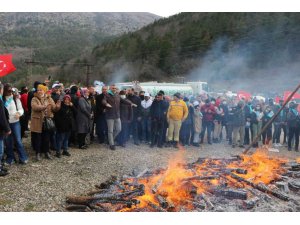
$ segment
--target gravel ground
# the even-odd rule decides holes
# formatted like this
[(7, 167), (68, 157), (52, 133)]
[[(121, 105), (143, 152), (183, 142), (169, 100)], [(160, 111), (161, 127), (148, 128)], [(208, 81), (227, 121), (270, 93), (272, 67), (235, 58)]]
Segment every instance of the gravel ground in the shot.
[[(94, 185), (104, 181), (112, 175), (121, 176), (125, 174), (130, 174), (133, 170), (139, 172), (145, 169), (155, 169), (161, 167), (166, 167), (169, 161), (177, 150), (174, 148), (151, 148), (144, 144), (137, 146), (130, 144), (125, 148), (118, 147), (116, 151), (110, 151), (106, 145), (93, 144), (86, 150), (82, 150), (74, 148), (70, 148), (71, 157), (64, 156), (60, 159), (56, 158), (52, 160), (43, 159), (39, 162), (34, 162), (34, 155), (27, 142), (25, 145), (29, 152), (31, 161), (26, 165), (14, 165), (10, 166), (10, 175), (4, 177), (0, 177), (0, 211), (64, 211), (65, 201), (66, 196), (71, 195), (79, 195), (95, 189)], [(236, 155), (242, 152), (241, 148), (232, 148), (225, 143), (220, 144), (206, 145), (200, 148), (192, 147), (187, 147), (185, 156), (188, 163), (195, 161), (200, 157), (229, 157), (232, 155)], [(270, 154), (284, 156), (285, 158), (294, 159), (300, 157), (300, 153), (292, 151), (288, 152), (286, 148), (281, 148), (279, 153), (272, 153)], [(270, 207), (269, 211), (276, 211), (277, 209)]]

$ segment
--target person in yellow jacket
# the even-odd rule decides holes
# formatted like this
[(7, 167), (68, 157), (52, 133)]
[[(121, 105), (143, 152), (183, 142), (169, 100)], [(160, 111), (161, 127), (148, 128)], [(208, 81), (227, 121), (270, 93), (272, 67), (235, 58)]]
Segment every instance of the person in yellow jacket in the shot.
[(181, 99), (180, 98), (180, 93), (175, 93), (174, 96), (173, 101), (170, 102), (167, 114), (167, 118), (169, 126), (168, 131), (168, 146), (170, 146), (172, 142), (173, 139), (174, 141), (174, 147), (178, 147), (177, 146), (179, 139), (179, 134), (182, 122), (187, 118), (188, 114), (188, 109), (186, 103)]

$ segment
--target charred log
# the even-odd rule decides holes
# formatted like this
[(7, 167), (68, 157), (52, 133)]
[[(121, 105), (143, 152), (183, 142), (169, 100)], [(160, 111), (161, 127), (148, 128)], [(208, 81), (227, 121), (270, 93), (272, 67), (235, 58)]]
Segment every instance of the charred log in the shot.
[(261, 183), (257, 184), (254, 184), (254, 183), (239, 176), (233, 173), (230, 173), (231, 177), (239, 181), (239, 182), (243, 182), (249, 185), (258, 190), (262, 191), (262, 192), (270, 194), (282, 200), (287, 201), (289, 200), (289, 197), (286, 195), (277, 191), (275, 191), (270, 189), (265, 185)]
[(223, 196), (229, 199), (237, 199), (246, 200), (247, 198), (247, 191), (243, 189), (226, 189), (224, 190), (218, 190), (215, 192), (217, 196)]
[(160, 206), (164, 209), (168, 208), (169, 206), (169, 205), (166, 199), (160, 195), (156, 195), (156, 198), (159, 203)]

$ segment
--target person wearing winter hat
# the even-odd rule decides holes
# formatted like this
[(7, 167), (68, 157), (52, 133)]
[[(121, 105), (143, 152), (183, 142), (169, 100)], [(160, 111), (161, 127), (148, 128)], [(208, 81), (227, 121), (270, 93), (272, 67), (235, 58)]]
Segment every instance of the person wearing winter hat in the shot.
[(168, 135), (168, 146), (170, 147), (172, 143), (173, 139), (174, 141), (174, 147), (177, 147), (177, 145), (179, 141), (179, 134), (182, 123), (187, 117), (189, 112), (186, 103), (182, 100), (180, 99), (181, 97), (180, 93), (175, 93), (174, 96), (173, 101), (171, 101), (168, 110), (167, 115), (167, 119), (169, 124)]
[(36, 159), (37, 161), (41, 160), (41, 153), (45, 153), (45, 158), (51, 159), (49, 150), (50, 140), (50, 132), (43, 129), (43, 122), (45, 118), (54, 118), (54, 112), (57, 112), (61, 106), (61, 102), (59, 101), (55, 104), (52, 98), (48, 95), (46, 93), (48, 89), (45, 85), (41, 84), (37, 88), (37, 92), (35, 93), (31, 103), (32, 110), (31, 117), (31, 126), (30, 126), (32, 141), (32, 146), (36, 153)]
[[(61, 157), (61, 154), (66, 156), (70, 156), (70, 154), (68, 151), (68, 144), (72, 129), (72, 122), (74, 119), (75, 113), (75, 109), (71, 101), (71, 96), (66, 94), (63, 98), (63, 102), (62, 102), (60, 110), (55, 114), (54, 119), (56, 127), (56, 144), (57, 142), (56, 154), (55, 156), (59, 158)], [(60, 151), (63, 150), (63, 152)]]

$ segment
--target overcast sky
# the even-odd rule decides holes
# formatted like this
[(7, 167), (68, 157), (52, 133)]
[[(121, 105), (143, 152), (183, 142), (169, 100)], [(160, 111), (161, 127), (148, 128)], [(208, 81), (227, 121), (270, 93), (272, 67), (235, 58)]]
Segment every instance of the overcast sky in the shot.
[(1, 4), (0, 11), (3, 12), (149, 12), (166, 17), (173, 15), (179, 12), (259, 12), (279, 12), (300, 11), (300, 4), (297, 4), (298, 1), (294, 0), (245, 0), (11, 0)]

